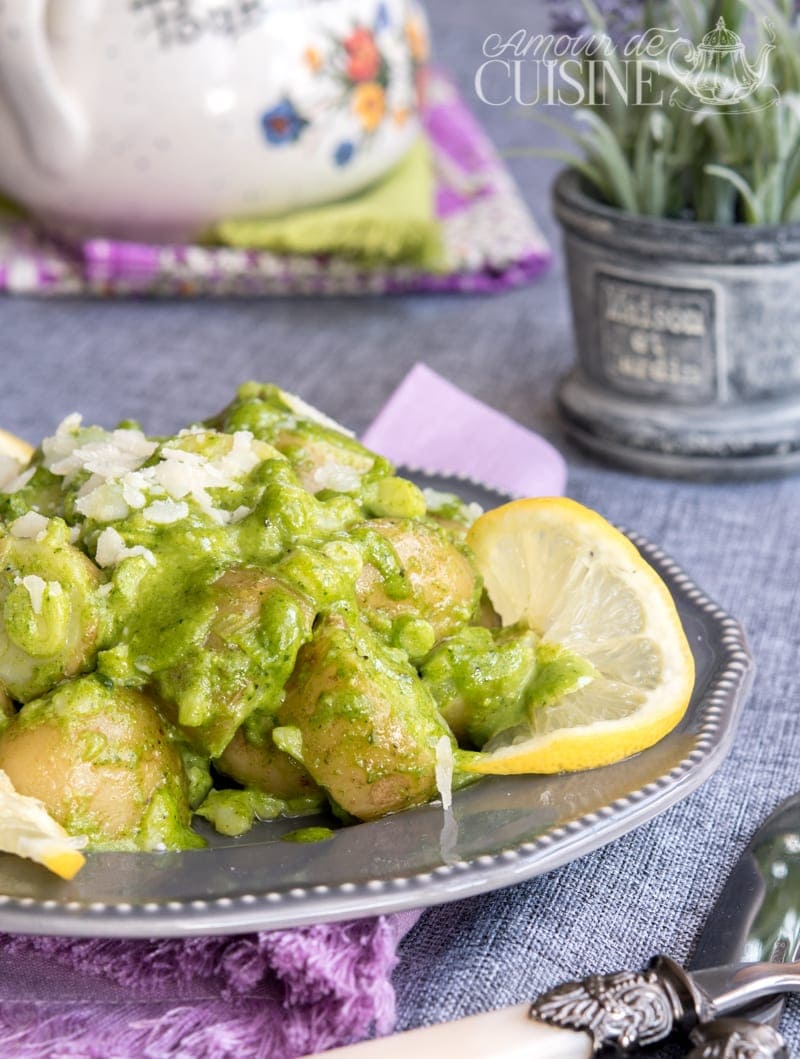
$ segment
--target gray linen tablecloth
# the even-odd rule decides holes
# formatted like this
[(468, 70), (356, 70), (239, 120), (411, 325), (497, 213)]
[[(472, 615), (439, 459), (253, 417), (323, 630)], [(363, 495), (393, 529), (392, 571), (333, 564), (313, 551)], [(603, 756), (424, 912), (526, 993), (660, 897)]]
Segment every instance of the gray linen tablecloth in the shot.
[[(122, 417), (134, 416), (156, 433), (215, 410), (242, 379), (267, 378), (296, 391), (357, 431), (365, 427), (408, 369), (419, 359), (482, 399), (552, 439), (569, 458), (569, 494), (661, 544), (713, 598), (744, 623), (757, 660), (757, 676), (731, 754), (713, 778), (692, 795), (641, 829), (566, 867), (506, 890), (428, 911), (403, 945), (396, 980), (401, 1028), (450, 1019), (527, 998), (567, 977), (644, 963), (657, 950), (686, 959), (730, 868), (762, 818), (800, 784), (798, 555), (800, 551), (800, 478), (743, 484), (688, 484), (629, 475), (591, 462), (569, 446), (561, 432), (553, 400), (555, 382), (571, 363), (572, 343), (560, 252), (550, 273), (527, 289), (488, 297), (412, 297), (389, 300), (194, 302), (0, 301), (0, 423), (35, 440), (69, 410), (80, 409), (88, 420), (109, 425)], [(543, 9), (527, 0), (462, 0), (457, 4), (433, 0), (431, 12), (439, 59), (451, 68), (496, 143), (506, 151), (544, 141), (545, 133), (517, 110), (483, 106), (475, 99), (472, 80), (486, 33), (543, 26)], [(538, 220), (558, 246), (548, 202), (551, 163), (514, 154), (510, 164)], [(790, 1003), (783, 1027), (795, 1048), (800, 1048), (800, 1006)]]

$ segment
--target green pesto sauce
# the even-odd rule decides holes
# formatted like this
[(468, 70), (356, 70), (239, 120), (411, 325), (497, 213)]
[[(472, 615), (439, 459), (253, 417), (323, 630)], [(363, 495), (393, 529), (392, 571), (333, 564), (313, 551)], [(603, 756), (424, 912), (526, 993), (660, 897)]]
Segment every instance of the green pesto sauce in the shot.
[(257, 821), (273, 820), (281, 816), (288, 817), (308, 816), (320, 811), (320, 799), (315, 797), (283, 799), (253, 789), (235, 790), (222, 790), (212, 789), (196, 812), (211, 823), (219, 833), (232, 837), (237, 837), (249, 831)]
[(350, 532), (350, 538), (361, 548), (364, 564), (368, 563), (378, 571), (387, 596), (393, 600), (405, 599), (410, 595), (411, 589), (404, 567), (393, 546), (385, 537), (367, 525), (361, 525)]
[(298, 829), (281, 836), (282, 841), (298, 843), (314, 843), (324, 841), (333, 837), (335, 833), (332, 829), (325, 827), (318, 826)]
[[(0, 768), (13, 761), (15, 743), (21, 741), (31, 745), (31, 739), (41, 732), (54, 758), (48, 765), (65, 777), (61, 805), (49, 809), (71, 835), (86, 835), (93, 849), (128, 850), (161, 848), (180, 849), (200, 847), (206, 843), (190, 829), (190, 811), (186, 778), (166, 728), (136, 692), (110, 690), (93, 674), (60, 684), (52, 692), (23, 707), (0, 738)], [(125, 792), (125, 812), (121, 818), (115, 798), (105, 793), (108, 782), (119, 785)]]
[(594, 668), (576, 654), (556, 645), (539, 642), (535, 634), (523, 625), (499, 629), (468, 627), (442, 642), (426, 659), (421, 670), (422, 679), (430, 690), (446, 720), (461, 738), (480, 748), (500, 733), (531, 721), (536, 710), (542, 709), (588, 683), (594, 675)]
[[(169, 523), (147, 519), (147, 505), (168, 499), (163, 489), (119, 515), (81, 514), (92, 473), (84, 469), (63, 478), (46, 469), (39, 451), (34, 476), (15, 495), (0, 494), (0, 515), (7, 527), (31, 510), (51, 518), (45, 540), (19, 540), (0, 524), (0, 692), (25, 705), (1, 733), (4, 741), (39, 725), (57, 725), (92, 768), (121, 768), (134, 777), (135, 820), (123, 834), (108, 835), (93, 814), (90, 797), (77, 791), (66, 800), (62, 817), (71, 833), (87, 833), (94, 848), (191, 848), (202, 842), (189, 828), (193, 810), (227, 835), (243, 834), (257, 821), (319, 809), (319, 797), (288, 800), (259, 790), (214, 790), (211, 767), (241, 727), (252, 747), (263, 737), (306, 769), (342, 816), (369, 818), (362, 803), (397, 777), (400, 802), (385, 811), (435, 797), (435, 745), (453, 733), (477, 746), (519, 720), (520, 710), (547, 699), (569, 682), (563, 662), (541, 659), (528, 631), (498, 634), (471, 625), (481, 590), (477, 574), (471, 599), (450, 598), (447, 569), (429, 577), (434, 601), (425, 601), (390, 540), (369, 525), (372, 518), (400, 520), (406, 532), (425, 532), (466, 553), (427, 513), (422, 492), (357, 441), (297, 410), (277, 387), (248, 384), (221, 414), (188, 435), (151, 441), (158, 446), (140, 469), (158, 469), (165, 450), (176, 447), (191, 460), (220, 460), (231, 450), (230, 433), (249, 430), (260, 445), (258, 462), (247, 471), (184, 496), (186, 514)], [(138, 742), (129, 735), (130, 695), (142, 695), (156, 720)], [(368, 614), (358, 588), (364, 570), (377, 583), (389, 606)], [(93, 562), (111, 527), (125, 550), (101, 569)], [(144, 762), (152, 758), (162, 762), (163, 782), (151, 790), (144, 781)], [(22, 580), (31, 574), (47, 582), (38, 607)], [(107, 433), (94, 427), (79, 429), (79, 443), (105, 443)], [(99, 713), (120, 718), (120, 735), (94, 723)], [(456, 634), (435, 644), (443, 613)]]

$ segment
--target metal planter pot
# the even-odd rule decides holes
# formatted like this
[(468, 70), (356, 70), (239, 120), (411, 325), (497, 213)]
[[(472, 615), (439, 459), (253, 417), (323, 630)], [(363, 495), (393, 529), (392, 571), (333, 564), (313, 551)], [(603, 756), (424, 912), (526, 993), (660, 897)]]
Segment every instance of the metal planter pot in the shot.
[(637, 217), (600, 204), (584, 192), (579, 175), (566, 170), (556, 179), (553, 196), (555, 213), (562, 225), (577, 349), (577, 366), (561, 384), (558, 400), (567, 428), (576, 441), (604, 458), (643, 472), (695, 478), (744, 477), (800, 470), (800, 224), (775, 227), (719, 226)]

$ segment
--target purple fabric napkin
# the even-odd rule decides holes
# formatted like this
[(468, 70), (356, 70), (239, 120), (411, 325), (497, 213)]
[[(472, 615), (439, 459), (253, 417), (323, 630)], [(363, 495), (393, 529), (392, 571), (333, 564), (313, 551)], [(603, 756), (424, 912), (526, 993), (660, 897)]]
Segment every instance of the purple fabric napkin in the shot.
[(152, 294), (176, 296), (389, 294), (412, 291), (487, 292), (507, 289), (529, 282), (550, 264), (550, 250), (500, 156), (445, 74), (431, 70), (421, 120), (431, 148), (437, 188), (436, 205), (446, 261), (442, 273), (404, 264), (369, 269), (340, 257), (280, 255), (265, 251), (201, 245), (157, 245), (95, 239), (73, 249), (41, 234), (29, 221), (0, 215), (0, 290), (15, 293), (122, 295)]
[[(392, 1031), (395, 1015), (391, 973), (398, 960), (398, 944), (421, 914), (414, 911), (356, 921), (234, 936), (152, 940), (80, 939), (0, 934), (0, 1059), (291, 1059)], [(565, 470), (562, 458), (548, 443), (419, 364), (412, 370), (365, 434), (365, 442), (398, 462), (480, 481), (514, 495), (553, 495), (564, 490)]]
[(563, 457), (543, 438), (465, 393), (423, 364), (417, 364), (404, 379), (363, 436), (364, 443), (398, 464), (422, 470), (469, 478), (515, 497), (562, 495), (566, 482), (566, 467)]
[(392, 1031), (395, 1016), (391, 972), (397, 961), (397, 944), (420, 916), (417, 911), (352, 922), (238, 936), (177, 940), (137, 941), (0, 935), (0, 1055), (5, 1059), (232, 1059), (290, 1059), (368, 1037), (372, 1029), (379, 1035)]

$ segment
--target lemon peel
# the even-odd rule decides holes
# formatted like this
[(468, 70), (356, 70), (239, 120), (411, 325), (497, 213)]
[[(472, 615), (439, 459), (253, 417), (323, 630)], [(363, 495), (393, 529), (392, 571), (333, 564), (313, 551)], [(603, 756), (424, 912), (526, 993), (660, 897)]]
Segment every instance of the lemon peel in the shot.
[(694, 682), (694, 660), (672, 597), (663, 581), (630, 541), (599, 514), (565, 497), (518, 500), (486, 513), (475, 522), (467, 536), (493, 606), (505, 625), (526, 622), (543, 641), (567, 649), (594, 666), (595, 675), (583, 686), (532, 711), (530, 722), (498, 735), (465, 767), (475, 772), (501, 774), (575, 771), (611, 764), (653, 745), (679, 723), (689, 704)]
[(66, 880), (72, 879), (83, 866), (86, 860), (79, 848), (86, 844), (86, 838), (73, 838), (51, 817), (40, 800), (18, 793), (5, 772), (0, 769), (0, 849), (42, 864), (52, 872)]
[(32, 445), (23, 439), (7, 431), (0, 429), (0, 455), (4, 455), (16, 460), (23, 466), (29, 462), (35, 451)]

